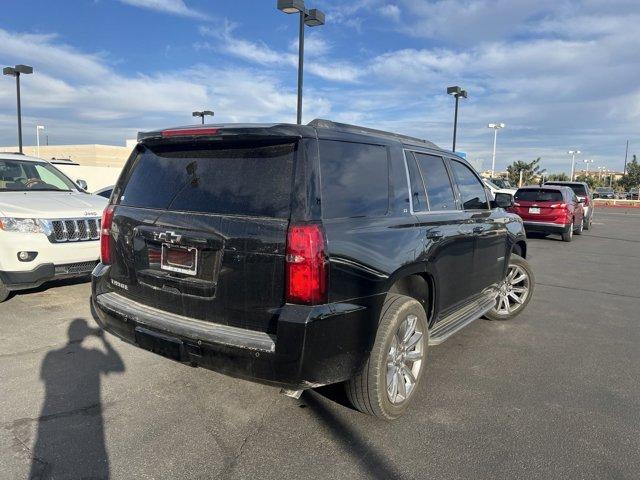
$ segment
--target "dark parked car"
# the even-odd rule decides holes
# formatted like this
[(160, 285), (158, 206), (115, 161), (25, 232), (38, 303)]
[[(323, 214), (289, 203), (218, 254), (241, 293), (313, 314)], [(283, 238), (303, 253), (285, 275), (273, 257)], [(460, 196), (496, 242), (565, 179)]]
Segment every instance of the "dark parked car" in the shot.
[(567, 242), (572, 241), (574, 233), (578, 235), (582, 234), (584, 223), (584, 212), (581, 202), (570, 187), (545, 185), (519, 188), (514, 197), (514, 204), (510, 211), (522, 217), (527, 232), (539, 232), (549, 234), (553, 233), (560, 234), (563, 240)]
[(304, 389), (345, 381), (347, 394), (358, 410), (391, 420), (404, 412), (423, 378), (429, 345), (439, 344), (481, 315), (498, 321), (512, 318), (523, 310), (533, 294), (534, 278), (526, 260), (527, 246), (521, 218), (502, 209), (512, 204), (510, 195), (499, 194), (491, 204), (480, 178), (466, 161), (423, 140), (318, 119), (307, 125), (228, 125), (178, 128), (142, 134), (105, 209), (102, 227), (102, 260), (92, 277), (92, 308), (99, 325), (127, 342), (178, 361), (281, 387), (295, 397)]
[(615, 197), (615, 193), (612, 187), (596, 187), (593, 196), (595, 198), (610, 199), (614, 199)]
[(592, 224), (594, 212), (594, 206), (592, 200), (592, 195), (588, 184), (585, 182), (557, 181), (549, 181), (544, 183), (547, 185), (566, 186), (572, 189), (582, 204), (584, 212), (584, 229), (588, 230), (592, 228)]

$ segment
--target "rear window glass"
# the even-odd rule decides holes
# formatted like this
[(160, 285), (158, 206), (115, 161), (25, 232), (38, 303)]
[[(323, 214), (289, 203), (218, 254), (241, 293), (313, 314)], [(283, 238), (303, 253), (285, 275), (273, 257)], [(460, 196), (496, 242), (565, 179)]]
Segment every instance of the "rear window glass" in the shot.
[(325, 140), (319, 140), (321, 181), (322, 187), (322, 212), (324, 218), (371, 217), (387, 215), (389, 204), (389, 173), (387, 149), (385, 146)]
[[(587, 196), (587, 194), (585, 186), (580, 184), (565, 184), (563, 185), (567, 186), (572, 189), (575, 194), (583, 197)], [(557, 185), (559, 184), (551, 183), (547, 183), (550, 185)]]
[(543, 202), (563, 202), (563, 197), (562, 193), (558, 190), (538, 189), (521, 189), (516, 192), (514, 197), (516, 201)]
[(135, 159), (130, 175), (120, 199), (120, 204), (137, 207), (206, 213), (285, 218), (289, 217), (295, 144), (257, 144), (245, 145), (201, 145), (197, 146), (165, 145), (154, 147), (144, 147)]

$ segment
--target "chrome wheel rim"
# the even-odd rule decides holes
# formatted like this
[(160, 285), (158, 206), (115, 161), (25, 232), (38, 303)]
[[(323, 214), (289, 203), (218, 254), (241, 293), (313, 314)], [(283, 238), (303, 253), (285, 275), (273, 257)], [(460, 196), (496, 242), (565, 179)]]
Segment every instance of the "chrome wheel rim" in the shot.
[(530, 280), (527, 271), (519, 265), (511, 264), (509, 267), (507, 275), (504, 282), (500, 285), (496, 301), (495, 311), (498, 315), (507, 316), (512, 314), (521, 309), (529, 294), (530, 290)]
[(409, 398), (414, 391), (420, 371), (424, 353), (424, 335), (418, 322), (418, 317), (410, 313), (399, 326), (392, 339), (387, 358), (386, 386), (389, 401), (395, 405), (401, 404)]

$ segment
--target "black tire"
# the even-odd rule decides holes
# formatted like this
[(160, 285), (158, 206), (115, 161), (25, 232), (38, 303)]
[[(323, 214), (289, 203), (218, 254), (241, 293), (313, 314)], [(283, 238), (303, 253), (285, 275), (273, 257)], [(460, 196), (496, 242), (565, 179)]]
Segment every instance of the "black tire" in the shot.
[(535, 290), (535, 277), (529, 263), (523, 258), (517, 255), (512, 254), (509, 261), (509, 266), (508, 273), (512, 266), (517, 267), (521, 271), (525, 273), (527, 277), (528, 292), (524, 297), (522, 303), (518, 304), (518, 308), (511, 313), (508, 314), (500, 313), (498, 309), (499, 295), (496, 299), (496, 304), (492, 310), (490, 310), (484, 317), (490, 320), (504, 321), (513, 319), (523, 311), (524, 311), (531, 299)]
[(566, 231), (561, 234), (562, 240), (565, 242), (570, 242), (573, 240), (574, 226), (574, 222), (572, 221), (570, 225)]
[(592, 226), (592, 217), (590, 216), (587, 220), (587, 221), (584, 225), (584, 229), (586, 230), (590, 230)]
[[(361, 412), (387, 420), (393, 420), (405, 412), (418, 391), (424, 374), (429, 335), (427, 318), (423, 306), (416, 300), (407, 296), (396, 294), (389, 294), (383, 306), (375, 341), (368, 359), (360, 373), (344, 383), (346, 393), (353, 406)], [(388, 357), (392, 342), (400, 326), (409, 316), (414, 314), (417, 318), (416, 331), (419, 327), (423, 333), (422, 340), (422, 357), (415, 383), (407, 397), (399, 404), (392, 403), (387, 392), (387, 367)]]
[(10, 289), (9, 291), (0, 279), (0, 303), (4, 302), (10, 295)]
[(582, 235), (584, 228), (584, 218), (583, 218), (580, 223), (580, 224), (576, 230), (575, 233), (575, 235)]

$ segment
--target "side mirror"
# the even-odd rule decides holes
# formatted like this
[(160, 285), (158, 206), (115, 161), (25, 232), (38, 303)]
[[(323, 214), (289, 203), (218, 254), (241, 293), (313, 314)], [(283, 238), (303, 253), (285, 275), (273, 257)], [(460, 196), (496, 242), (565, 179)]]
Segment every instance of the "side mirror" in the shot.
[(514, 200), (513, 196), (507, 193), (501, 193), (499, 192), (495, 194), (495, 198), (494, 203), (496, 207), (504, 208), (508, 208), (514, 205)]
[(88, 187), (86, 181), (81, 179), (77, 179), (79, 180), (76, 180), (76, 184), (81, 190), (86, 191)]

